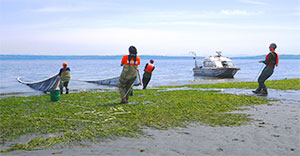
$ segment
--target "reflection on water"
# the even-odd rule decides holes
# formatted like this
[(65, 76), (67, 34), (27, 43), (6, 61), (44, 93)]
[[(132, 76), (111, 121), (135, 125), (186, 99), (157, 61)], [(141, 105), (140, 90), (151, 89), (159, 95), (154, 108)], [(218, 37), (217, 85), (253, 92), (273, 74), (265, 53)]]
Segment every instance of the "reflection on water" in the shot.
[(216, 77), (200, 76), (195, 76), (194, 74), (194, 79), (188, 82), (191, 82), (189, 83), (200, 84), (204, 84), (219, 83), (234, 82), (238, 82), (241, 80), (238, 78), (220, 78)]

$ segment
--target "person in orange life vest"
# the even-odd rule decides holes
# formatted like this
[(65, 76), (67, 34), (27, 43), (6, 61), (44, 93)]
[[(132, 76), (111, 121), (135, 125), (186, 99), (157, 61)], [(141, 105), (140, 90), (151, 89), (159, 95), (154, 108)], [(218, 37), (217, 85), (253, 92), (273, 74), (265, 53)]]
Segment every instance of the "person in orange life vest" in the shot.
[(264, 83), (273, 73), (275, 66), (278, 66), (279, 60), (279, 56), (275, 51), (275, 50), (277, 47), (278, 46), (274, 43), (272, 43), (271, 45), (270, 43), (269, 49), (270, 51), (268, 55), (267, 54), (264, 61), (259, 61), (259, 63), (264, 63), (266, 65), (262, 72), (261, 73), (258, 79), (258, 83), (259, 85), (257, 89), (253, 91), (253, 93), (258, 94), (267, 95), (268, 93), (266, 85)]
[(60, 78), (60, 82), (59, 86), (60, 90), (60, 94), (63, 94), (63, 89), (65, 86), (66, 90), (66, 94), (70, 93), (69, 92), (69, 90), (68, 85), (71, 77), (70, 73), (70, 69), (71, 68), (67, 67), (67, 63), (64, 62), (62, 65), (63, 65), (63, 68), (61, 68), (59, 74)]
[(137, 56), (137, 50), (134, 46), (130, 46), (129, 49), (129, 55), (124, 55), (121, 62), (121, 66), (123, 66), (123, 68), (122, 72), (120, 76), (120, 79), (118, 87), (120, 92), (121, 98), (121, 104), (128, 103), (129, 95), (129, 91), (132, 87), (132, 86), (136, 79), (138, 67), (139, 64), (140, 66), (140, 57)]
[(151, 59), (149, 64), (148, 62), (145, 67), (142, 81), (143, 83), (143, 89), (147, 89), (146, 88), (151, 78), (152, 74), (153, 70), (154, 72), (155, 66), (153, 65), (154, 61), (154, 60)]

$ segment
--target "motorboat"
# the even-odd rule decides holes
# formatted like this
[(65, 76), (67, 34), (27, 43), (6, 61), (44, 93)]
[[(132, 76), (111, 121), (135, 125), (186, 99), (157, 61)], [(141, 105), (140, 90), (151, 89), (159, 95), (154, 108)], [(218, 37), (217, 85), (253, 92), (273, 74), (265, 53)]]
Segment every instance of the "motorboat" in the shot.
[(228, 78), (233, 78), (234, 76), (240, 68), (235, 67), (235, 66), (232, 61), (232, 60), (227, 57), (221, 56), (222, 52), (218, 51), (217, 50), (217, 55), (204, 58), (203, 59), (202, 65), (199, 66), (197, 61), (196, 58), (196, 54), (194, 58), (195, 62), (195, 68), (193, 68), (194, 75), (205, 76), (211, 77)]

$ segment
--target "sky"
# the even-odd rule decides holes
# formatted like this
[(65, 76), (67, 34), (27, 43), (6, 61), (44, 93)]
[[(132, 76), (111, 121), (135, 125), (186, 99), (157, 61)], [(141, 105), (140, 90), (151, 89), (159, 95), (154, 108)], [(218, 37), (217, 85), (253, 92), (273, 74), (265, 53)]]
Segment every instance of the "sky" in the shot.
[(128, 47), (132, 45), (136, 46), (139, 55), (170, 55), (175, 56), (188, 55), (192, 51), (202, 56), (215, 54), (215, 51), (222, 51), (225, 56), (249, 56), (266, 54), (270, 43), (277, 43), (277, 52), (281, 54), (300, 54), (300, 0), (0, 0), (0, 54), (26, 54), (49, 55), (122, 55), (128, 53)]

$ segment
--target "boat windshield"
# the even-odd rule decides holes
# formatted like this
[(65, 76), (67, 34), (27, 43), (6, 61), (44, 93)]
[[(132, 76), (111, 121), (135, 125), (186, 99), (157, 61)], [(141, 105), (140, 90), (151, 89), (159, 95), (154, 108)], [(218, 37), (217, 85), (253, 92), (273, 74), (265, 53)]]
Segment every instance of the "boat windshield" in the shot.
[(222, 61), (223, 68), (224, 67), (228, 67), (226, 68), (230, 67), (234, 67), (234, 66), (233, 62), (229, 61)]
[(215, 62), (208, 61), (204, 61), (203, 63), (204, 67), (216, 67), (216, 66)]

